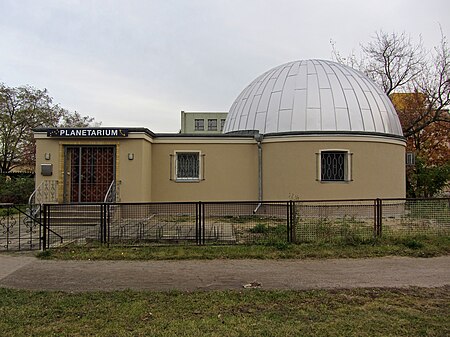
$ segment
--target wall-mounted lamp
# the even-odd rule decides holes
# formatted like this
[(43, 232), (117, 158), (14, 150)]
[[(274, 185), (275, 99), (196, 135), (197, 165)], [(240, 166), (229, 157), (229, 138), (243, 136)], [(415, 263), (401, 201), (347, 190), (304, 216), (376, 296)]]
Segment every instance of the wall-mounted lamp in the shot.
[(134, 153), (128, 153), (128, 160), (133, 160), (134, 158)]
[(45, 153), (44, 157), (46, 161), (47, 160), (50, 160), (51, 158), (51, 154), (49, 153)]

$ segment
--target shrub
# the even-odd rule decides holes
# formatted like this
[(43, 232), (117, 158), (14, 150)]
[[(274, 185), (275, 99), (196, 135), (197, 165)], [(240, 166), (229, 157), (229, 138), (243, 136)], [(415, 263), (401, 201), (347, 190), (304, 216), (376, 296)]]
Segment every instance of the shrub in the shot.
[(24, 204), (28, 202), (28, 199), (34, 189), (34, 179), (27, 177), (11, 178), (7, 178), (4, 176), (0, 176), (0, 203), (7, 203)]
[(262, 223), (259, 223), (257, 224), (249, 230), (252, 233), (267, 233), (269, 229), (267, 228), (269, 227)]

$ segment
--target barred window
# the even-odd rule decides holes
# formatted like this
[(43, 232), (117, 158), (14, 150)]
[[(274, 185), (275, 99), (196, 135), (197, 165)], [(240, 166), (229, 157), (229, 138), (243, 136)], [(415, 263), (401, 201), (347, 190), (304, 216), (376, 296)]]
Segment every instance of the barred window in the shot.
[(178, 152), (176, 155), (176, 179), (183, 180), (197, 180), (201, 178), (199, 174), (200, 170), (199, 156), (199, 152)]
[(194, 130), (197, 131), (204, 131), (204, 119), (195, 119), (194, 122)]
[(348, 181), (349, 176), (348, 169), (348, 152), (344, 151), (321, 151), (320, 155), (321, 171), (321, 181)]
[(217, 119), (208, 119), (208, 130), (211, 131), (217, 131)]

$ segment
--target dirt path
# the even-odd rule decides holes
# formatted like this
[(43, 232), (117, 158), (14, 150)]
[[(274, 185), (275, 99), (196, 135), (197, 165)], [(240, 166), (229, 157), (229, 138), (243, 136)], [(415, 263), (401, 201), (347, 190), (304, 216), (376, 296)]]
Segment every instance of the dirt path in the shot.
[(59, 290), (71, 292), (92, 291), (108, 291), (128, 289), (166, 291), (175, 289), (184, 291), (230, 289), (242, 289), (242, 285), (255, 281), (262, 283), (262, 289), (299, 289), (374, 287), (406, 287), (410, 286), (429, 287), (443, 286), (450, 284), (450, 256), (427, 258), (390, 257), (366, 259), (293, 260), (243, 260), (179, 261), (46, 261), (27, 256), (15, 256), (0, 254), (0, 287), (40, 290)]

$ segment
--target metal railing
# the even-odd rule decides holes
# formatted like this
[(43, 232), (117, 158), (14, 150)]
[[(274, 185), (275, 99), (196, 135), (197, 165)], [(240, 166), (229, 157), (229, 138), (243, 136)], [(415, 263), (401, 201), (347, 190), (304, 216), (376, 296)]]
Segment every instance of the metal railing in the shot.
[[(82, 244), (97, 243), (111, 245), (182, 244), (206, 245), (211, 244), (268, 244), (314, 242), (357, 242), (382, 237), (392, 237), (416, 235), (450, 235), (450, 199), (384, 199), (330, 200), (219, 202), (137, 203), (107, 203), (67, 205), (59, 204), (45, 204), (43, 212), (44, 248), (59, 246), (61, 242)], [(258, 211), (254, 212), (260, 203)]]
[(36, 188), (30, 196), (28, 202), (29, 205), (37, 204), (50, 203), (55, 203), (59, 200), (57, 198), (58, 192), (58, 180), (43, 180)]
[(121, 182), (120, 180), (116, 182), (117, 181), (113, 180), (110, 185), (105, 195), (104, 199), (104, 203), (115, 203), (120, 201), (120, 188)]
[(42, 225), (40, 217), (33, 217), (28, 214), (28, 205), (17, 205), (5, 203), (0, 203), (0, 251), (11, 251), (32, 250), (41, 249), (41, 235)]

